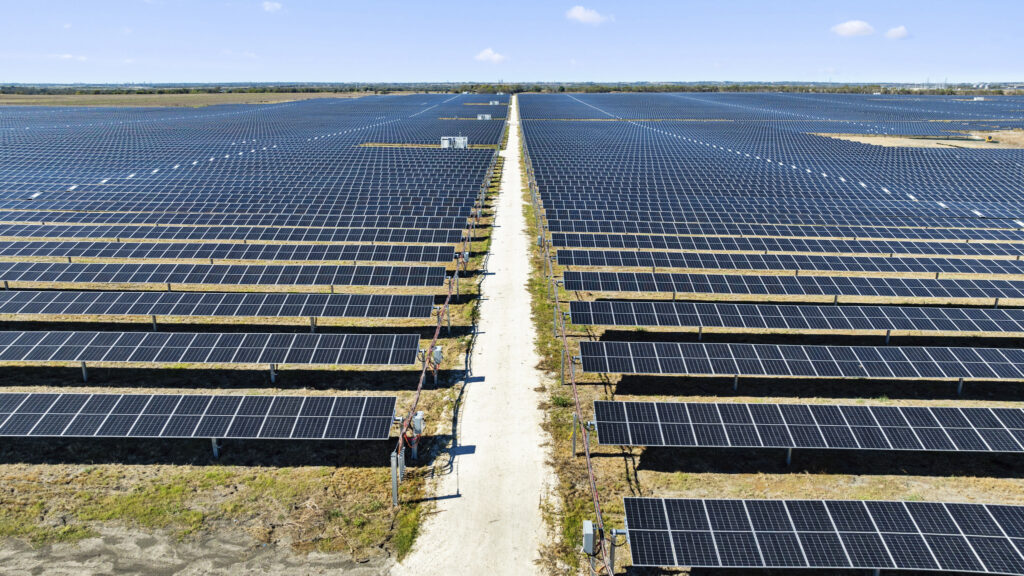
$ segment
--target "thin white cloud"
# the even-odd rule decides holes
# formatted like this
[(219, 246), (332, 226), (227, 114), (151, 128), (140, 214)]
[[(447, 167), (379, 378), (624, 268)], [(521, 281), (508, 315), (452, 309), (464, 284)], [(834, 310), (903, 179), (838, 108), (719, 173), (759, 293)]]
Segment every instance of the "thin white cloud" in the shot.
[(581, 5), (576, 5), (566, 11), (565, 16), (567, 19), (572, 20), (586, 24), (595, 25), (599, 25), (607, 21), (613, 21), (615, 17), (601, 14), (595, 10), (586, 8)]
[(72, 28), (72, 24), (70, 23), (66, 23), (62, 26), (65, 30), (70, 29)]
[(489, 47), (479, 52), (475, 57), (475, 60), (484, 62), (499, 63), (504, 61), (508, 58), (504, 55), (496, 52), (491, 48)]
[(836, 25), (831, 28), (832, 32), (840, 36), (847, 37), (866, 36), (874, 33), (874, 28), (867, 22), (860, 20), (852, 20)]
[(87, 57), (81, 55), (77, 55), (68, 53), (64, 53), (60, 54), (53, 54), (49, 55), (49, 58), (68, 61), (86, 61)]
[(257, 59), (257, 54), (253, 52), (249, 51), (237, 51), (229, 49), (225, 49), (221, 51), (221, 55), (230, 58), (253, 59)]
[(283, 7), (280, 2), (270, 1), (263, 1), (262, 6), (263, 10), (267, 12), (275, 12), (279, 11)]
[(886, 38), (895, 40), (902, 39), (906, 38), (909, 34), (909, 32), (905, 25), (901, 25), (890, 29), (885, 33)]

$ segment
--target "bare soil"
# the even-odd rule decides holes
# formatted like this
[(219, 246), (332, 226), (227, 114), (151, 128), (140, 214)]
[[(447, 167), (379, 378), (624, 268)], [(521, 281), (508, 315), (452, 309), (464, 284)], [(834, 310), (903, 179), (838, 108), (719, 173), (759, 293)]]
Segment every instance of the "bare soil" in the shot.
[[(947, 138), (937, 138), (920, 136), (859, 134), (819, 133), (815, 135), (886, 147), (939, 148), (967, 148), (986, 149), (1009, 148), (1024, 148), (1024, 130), (1002, 130), (1000, 131), (982, 131), (963, 133)], [(985, 141), (988, 136), (993, 137), (993, 142)]]

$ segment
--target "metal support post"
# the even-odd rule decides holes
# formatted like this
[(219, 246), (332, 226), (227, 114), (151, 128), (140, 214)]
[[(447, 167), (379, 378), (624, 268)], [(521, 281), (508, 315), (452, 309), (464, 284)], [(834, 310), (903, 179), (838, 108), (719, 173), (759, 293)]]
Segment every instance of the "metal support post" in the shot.
[(739, 374), (735, 375), (734, 374), (733, 389), (734, 392), (738, 390), (738, 384)]
[(608, 568), (608, 575), (614, 576), (615, 570), (614, 568), (615, 564), (615, 532), (613, 529), (611, 538), (609, 542), (609, 557), (610, 565)]
[(81, 366), (83, 382), (88, 382), (88, 375), (87, 366), (85, 361), (81, 361)]
[(451, 332), (451, 317), (449, 308), (449, 304), (445, 304), (443, 312), (447, 320), (447, 332), (449, 336)]
[(891, 329), (887, 329), (886, 332), (885, 339), (885, 343), (887, 346), (890, 342), (891, 333)]
[(457, 301), (460, 299), (461, 295), (459, 277), (459, 272), (457, 267), (456, 267), (454, 276), (455, 280), (456, 289)]
[(791, 448), (787, 448), (786, 459), (786, 464), (787, 466), (791, 465), (793, 449)]
[(169, 281), (167, 284), (167, 290), (168, 292), (172, 291), (171, 284)]
[(998, 296), (995, 300), (994, 304), (994, 308), (996, 309), (1000, 308), (999, 307), (1000, 298)]
[(833, 304), (834, 305), (838, 305), (838, 295), (837, 293), (834, 297)]
[(270, 364), (269, 367), (270, 379), (271, 383), (275, 383), (276, 381), (276, 365), (274, 364)]
[(156, 315), (152, 315), (151, 317), (152, 321), (152, 327), (154, 332), (158, 331), (157, 323), (157, 319)]
[(957, 389), (957, 396), (962, 395), (964, 387), (964, 380), (963, 378), (959, 378)]
[(698, 335), (698, 341), (702, 341), (702, 332), (703, 328), (702, 326), (698, 326), (698, 332), (697, 337)]
[(563, 347), (560, 356), (560, 385), (565, 386), (565, 372), (566, 352)]
[(553, 307), (553, 330), (554, 338), (559, 338), (558, 323), (558, 309), (557, 305)]
[(310, 319), (310, 329), (311, 333), (315, 333), (316, 331), (317, 324), (316, 323), (316, 317), (314, 316), (310, 316), (309, 321)]
[(4, 282), (4, 289), (7, 290), (9, 289), (8, 281), (6, 279)]
[(221, 447), (218, 438), (212, 438), (211, 441), (213, 457), (215, 459), (219, 459), (220, 453), (220, 449)]
[(391, 454), (391, 473), (392, 495), (392, 503), (394, 507), (398, 507), (398, 474), (397, 463), (398, 461), (397, 452), (393, 451)]
[(398, 477), (400, 481), (404, 481), (406, 472), (406, 465), (405, 450), (399, 452), (398, 465)]

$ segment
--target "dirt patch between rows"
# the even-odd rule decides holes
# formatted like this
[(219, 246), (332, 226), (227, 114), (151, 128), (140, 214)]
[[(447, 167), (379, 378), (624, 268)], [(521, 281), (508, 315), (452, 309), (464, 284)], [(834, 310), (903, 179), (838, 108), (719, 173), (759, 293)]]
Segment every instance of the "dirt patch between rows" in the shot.
[(44, 574), (57, 576), (86, 574), (127, 576), (132, 575), (158, 576), (171, 575), (285, 574), (304, 575), (342, 573), (352, 576), (386, 574), (394, 560), (383, 556), (359, 562), (342, 553), (296, 553), (287, 546), (260, 543), (238, 528), (227, 526), (204, 533), (201, 537), (181, 539), (168, 532), (148, 532), (137, 529), (108, 525), (101, 528), (98, 535), (73, 544), (58, 543), (37, 548), (17, 539), (8, 539), (0, 542), (0, 575)]
[[(849, 134), (831, 133), (815, 133), (814, 135), (886, 147), (935, 148), (1008, 149), (1017, 149), (1024, 148), (1024, 130), (1000, 130), (998, 131), (979, 131), (960, 133), (951, 133), (949, 137), (941, 138), (907, 135)], [(985, 141), (989, 136), (993, 137), (991, 142)]]

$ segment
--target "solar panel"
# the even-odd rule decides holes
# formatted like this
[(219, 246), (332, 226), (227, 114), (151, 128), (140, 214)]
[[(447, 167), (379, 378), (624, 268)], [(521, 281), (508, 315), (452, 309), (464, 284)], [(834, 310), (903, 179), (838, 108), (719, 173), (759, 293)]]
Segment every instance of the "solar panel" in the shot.
[(606, 445), (726, 448), (787, 448), (916, 451), (947, 451), (1003, 453), (1024, 451), (1024, 410), (1011, 408), (909, 407), (820, 404), (769, 404), (594, 401), (594, 410), (599, 442)]
[(340, 440), (386, 440), (394, 419), (396, 397), (300, 396), (151, 395), (113, 394), (66, 394), (52, 393), (18, 394), (0, 393), (0, 437), (91, 437)]
[(815, 346), (747, 344), (580, 341), (583, 371), (595, 373), (661, 374), (704, 376), (763, 376), (805, 378), (926, 379), (1024, 380), (1024, 351), (1016, 349), (925, 347)]
[(50, 332), (36, 331), (32, 332), (0, 332), (0, 362), (67, 362), (229, 364), (363, 365), (403, 365), (415, 362), (420, 338), (414, 334), (301, 334), (279, 333), (175, 333), (56, 331)]
[(0, 291), (0, 314), (25, 315), (76, 315), (117, 316), (132, 315), (155, 316), (254, 317), (303, 317), (376, 318), (429, 318), (433, 310), (434, 298), (428, 295), (301, 294), (293, 293), (268, 293), (144, 292), (16, 291)]
[(445, 285), (445, 269), (441, 267), (298, 265), (145, 264), (129, 263), (92, 264), (64, 263), (0, 262), (0, 280), (8, 282), (24, 282), (54, 284), (87, 284), (102, 283), (216, 285), (289, 285), (296, 286), (319, 285), (438, 287)]
[(454, 261), (454, 246), (362, 245), (266, 244), (209, 243), (194, 243), (90, 242), (0, 242), (0, 257), (19, 257), (23, 258), (56, 257), (127, 259), (224, 260), (285, 261), (314, 261), (327, 262), (350, 261), (379, 262), (423, 262), (436, 263)]
[(870, 332), (903, 331), (949, 333), (971, 333), (1003, 335), (1024, 332), (1024, 309), (1002, 309), (876, 306), (835, 306), (699, 303), (670, 301), (652, 302), (626, 301), (571, 301), (570, 306), (572, 322), (579, 325), (642, 326), (704, 328), (724, 328), (731, 332), (741, 332), (770, 330), (810, 332)]
[(1008, 280), (844, 277), (840, 276), (779, 276), (611, 272), (590, 272), (568, 271), (564, 273), (564, 288), (569, 291), (674, 293), (688, 297), (712, 296), (719, 297), (763, 296), (783, 298), (822, 297), (832, 298), (839, 296), (858, 299), (941, 299), (963, 300), (986, 299), (993, 303), (995, 299), (1024, 299), (1024, 281)]
[(939, 570), (966, 573), (1024, 574), (1024, 507), (995, 505), (925, 502), (810, 500), (747, 500), (624, 498), (625, 519), (633, 566), (678, 566), (720, 568), (778, 568)]

